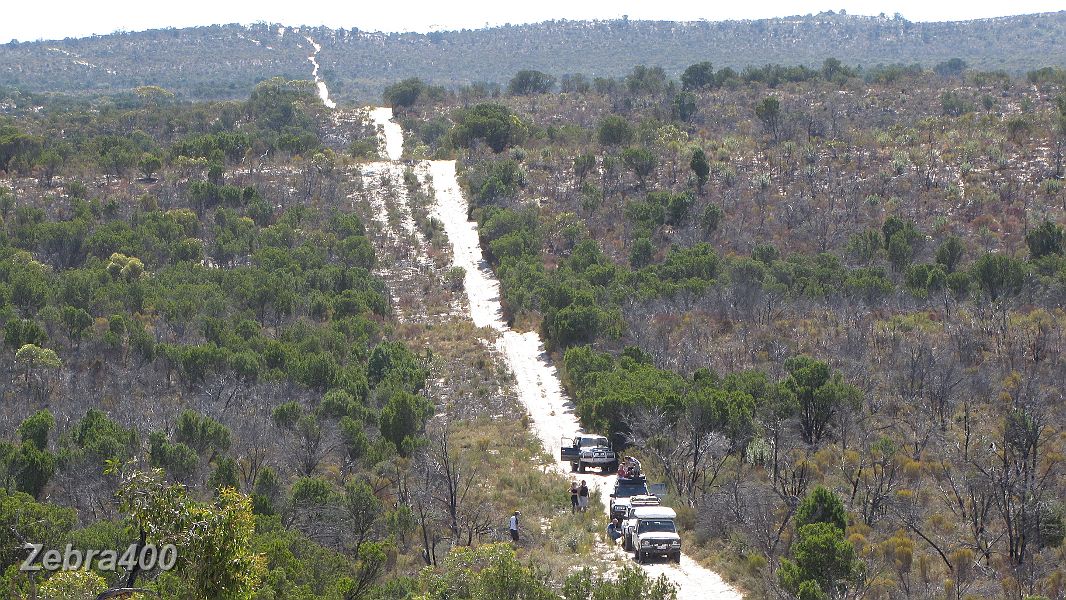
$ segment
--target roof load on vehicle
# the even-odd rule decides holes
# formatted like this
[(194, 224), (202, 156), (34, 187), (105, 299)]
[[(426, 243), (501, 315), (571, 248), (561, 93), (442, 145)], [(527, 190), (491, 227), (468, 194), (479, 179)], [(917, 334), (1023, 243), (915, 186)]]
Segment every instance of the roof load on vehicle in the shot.
[(661, 503), (659, 497), (652, 495), (637, 495), (629, 498), (630, 505), (634, 507), (645, 506), (655, 506)]
[(661, 506), (645, 506), (643, 507), (637, 507), (633, 509), (632, 517), (639, 519), (676, 519), (676, 512), (672, 508)]

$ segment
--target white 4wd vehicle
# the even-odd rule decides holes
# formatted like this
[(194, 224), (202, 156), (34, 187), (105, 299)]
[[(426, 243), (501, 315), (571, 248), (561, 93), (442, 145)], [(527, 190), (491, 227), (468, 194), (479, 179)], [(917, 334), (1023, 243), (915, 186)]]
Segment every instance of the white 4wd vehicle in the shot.
[(604, 436), (581, 434), (572, 438), (564, 437), (561, 442), (560, 456), (562, 460), (570, 463), (573, 470), (583, 473), (587, 467), (595, 467), (600, 469), (604, 474), (616, 471), (618, 467), (618, 457), (611, 447), (609, 440)]
[(624, 544), (625, 549), (634, 551), (638, 562), (642, 563), (654, 556), (666, 556), (676, 562), (680, 562), (681, 552), (681, 541), (676, 529), (676, 514), (673, 509), (661, 506), (635, 506), (629, 510), (629, 517), (623, 526)]

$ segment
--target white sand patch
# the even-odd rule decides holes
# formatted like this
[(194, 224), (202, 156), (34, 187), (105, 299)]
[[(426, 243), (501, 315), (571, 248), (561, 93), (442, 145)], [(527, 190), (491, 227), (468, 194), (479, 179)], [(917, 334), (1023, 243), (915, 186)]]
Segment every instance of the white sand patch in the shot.
[(400, 160), (403, 150), (403, 135), (401, 126), (393, 121), (393, 110), (389, 107), (375, 107), (370, 110), (370, 116), (376, 128), (381, 129), (386, 158), (391, 161), (396, 161)]

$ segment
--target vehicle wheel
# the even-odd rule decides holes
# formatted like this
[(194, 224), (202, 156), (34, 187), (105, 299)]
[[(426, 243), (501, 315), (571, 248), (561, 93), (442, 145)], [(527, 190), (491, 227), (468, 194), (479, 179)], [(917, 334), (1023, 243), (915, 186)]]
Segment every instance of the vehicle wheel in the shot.
[(643, 564), (645, 561), (644, 553), (638, 550), (636, 554), (636, 559), (639, 564)]
[(583, 462), (579, 462), (578, 465), (578, 472), (583, 474), (584, 472), (585, 474), (585, 465)]
[(680, 564), (681, 560), (681, 556), (680, 551), (673, 556), (673, 561), (676, 563)]
[(619, 464), (617, 460), (606, 465), (605, 471), (609, 473), (616, 473), (618, 469)]
[(630, 539), (629, 536), (626, 536), (623, 541), (623, 546), (624, 550), (628, 551), (632, 551), (633, 547)]
[(578, 469), (578, 463), (574, 462), (571, 462), (570, 464), (572, 472), (573, 471), (577, 471)]

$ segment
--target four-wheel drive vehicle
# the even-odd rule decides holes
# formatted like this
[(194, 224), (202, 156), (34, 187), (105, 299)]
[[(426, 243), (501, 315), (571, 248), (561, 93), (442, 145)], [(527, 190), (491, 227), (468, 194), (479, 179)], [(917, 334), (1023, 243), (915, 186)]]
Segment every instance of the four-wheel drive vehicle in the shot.
[(673, 509), (661, 506), (645, 506), (630, 508), (629, 517), (623, 527), (624, 547), (635, 552), (637, 561), (642, 563), (654, 556), (667, 556), (675, 562), (680, 562), (681, 552), (681, 541), (676, 529), (676, 514)]
[(587, 467), (599, 467), (603, 473), (616, 472), (618, 465), (618, 459), (607, 438), (602, 436), (587, 434), (580, 434), (572, 438), (562, 437), (560, 454), (561, 460), (569, 462), (573, 470), (583, 473)]
[(617, 518), (621, 519), (625, 517), (630, 503), (630, 498), (637, 496), (646, 496), (650, 494), (649, 488), (645, 477), (633, 478), (626, 478), (618, 477), (616, 481), (613, 493), (610, 496), (610, 518)]

